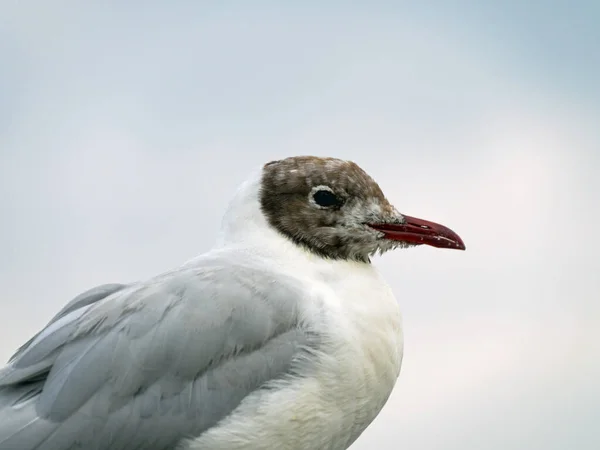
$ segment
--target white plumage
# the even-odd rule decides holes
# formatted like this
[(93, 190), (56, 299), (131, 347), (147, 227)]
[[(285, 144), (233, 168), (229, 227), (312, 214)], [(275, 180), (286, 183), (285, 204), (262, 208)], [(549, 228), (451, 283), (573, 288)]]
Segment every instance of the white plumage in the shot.
[(457, 234), (440, 225), (400, 214), (387, 200), (376, 183), (354, 163), (330, 158), (296, 157), (266, 164), (240, 187), (226, 213), (215, 247), (173, 270), (140, 282), (97, 286), (72, 300), (0, 370), (0, 450), (65, 450), (75, 448), (91, 450), (274, 450), (343, 450), (352, 444), (378, 414), (390, 395), (400, 371), (403, 348), (401, 317), (394, 295), (370, 261), (371, 255), (398, 247), (426, 244), (438, 247), (465, 249)]

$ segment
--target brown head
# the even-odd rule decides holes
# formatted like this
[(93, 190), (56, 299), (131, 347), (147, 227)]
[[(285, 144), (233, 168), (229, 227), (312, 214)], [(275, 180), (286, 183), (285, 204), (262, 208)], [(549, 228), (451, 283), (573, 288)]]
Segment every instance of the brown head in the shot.
[(441, 225), (400, 214), (389, 202), (376, 182), (354, 162), (331, 158), (300, 156), (271, 162), (264, 165), (260, 193), (261, 209), (270, 225), (296, 243), (323, 257), (335, 259), (345, 259), (368, 262), (371, 255), (384, 252), (397, 247), (405, 247), (424, 244), (442, 248), (466, 249), (458, 234)]

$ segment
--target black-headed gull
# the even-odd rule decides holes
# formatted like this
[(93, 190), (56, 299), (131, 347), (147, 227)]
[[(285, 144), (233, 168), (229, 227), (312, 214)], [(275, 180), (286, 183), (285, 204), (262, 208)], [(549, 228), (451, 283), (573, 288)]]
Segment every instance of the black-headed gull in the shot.
[(0, 370), (0, 450), (63, 450), (79, 448), (89, 450), (236, 450), (340, 450), (348, 448), (382, 410), (399, 375), (403, 351), (401, 315), (393, 293), (370, 262), (371, 256), (396, 248), (425, 244), (440, 248), (466, 249), (460, 237), (445, 226), (403, 215), (390, 204), (375, 181), (353, 162), (320, 157), (294, 157), (267, 163), (239, 188), (226, 214), (215, 248), (171, 271), (140, 282), (99, 286), (82, 294), (69, 303)]

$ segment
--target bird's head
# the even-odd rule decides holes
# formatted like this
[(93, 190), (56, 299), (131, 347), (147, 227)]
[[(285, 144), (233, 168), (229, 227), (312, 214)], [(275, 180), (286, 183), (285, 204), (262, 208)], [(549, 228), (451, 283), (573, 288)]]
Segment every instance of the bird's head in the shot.
[(442, 248), (464, 250), (465, 246), (461, 238), (453, 231), (442, 225), (402, 214), (388, 201), (377, 183), (355, 163), (338, 159), (307, 156), (300, 156), (271, 162), (264, 165), (259, 197), (261, 209), (269, 224), (282, 234), (298, 244), (324, 257), (336, 259), (347, 259), (368, 262), (371, 255), (385, 252), (394, 248), (427, 245)]

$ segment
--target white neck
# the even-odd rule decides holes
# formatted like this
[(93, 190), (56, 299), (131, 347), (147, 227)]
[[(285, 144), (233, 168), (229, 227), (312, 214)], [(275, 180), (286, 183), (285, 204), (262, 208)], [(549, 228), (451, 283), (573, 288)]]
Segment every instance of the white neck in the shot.
[(273, 227), (267, 221), (260, 207), (260, 190), (262, 179), (262, 166), (238, 188), (223, 217), (220, 231), (213, 249), (233, 248), (251, 250), (254, 254), (271, 257), (279, 260), (290, 259), (297, 260), (299, 257), (314, 262), (320, 262), (322, 258), (297, 245), (283, 236)]
[[(316, 273), (331, 273), (336, 272), (342, 279), (349, 273), (348, 269), (362, 271), (373, 272), (375, 268), (371, 264), (343, 259), (335, 260), (326, 259), (298, 245), (287, 238), (269, 224), (260, 207), (260, 190), (262, 179), (262, 167), (238, 187), (222, 219), (221, 229), (210, 252), (232, 251), (241, 252), (270, 261), (279, 266), (293, 267), (295, 272)], [(204, 255), (200, 255), (185, 264), (192, 264)]]

